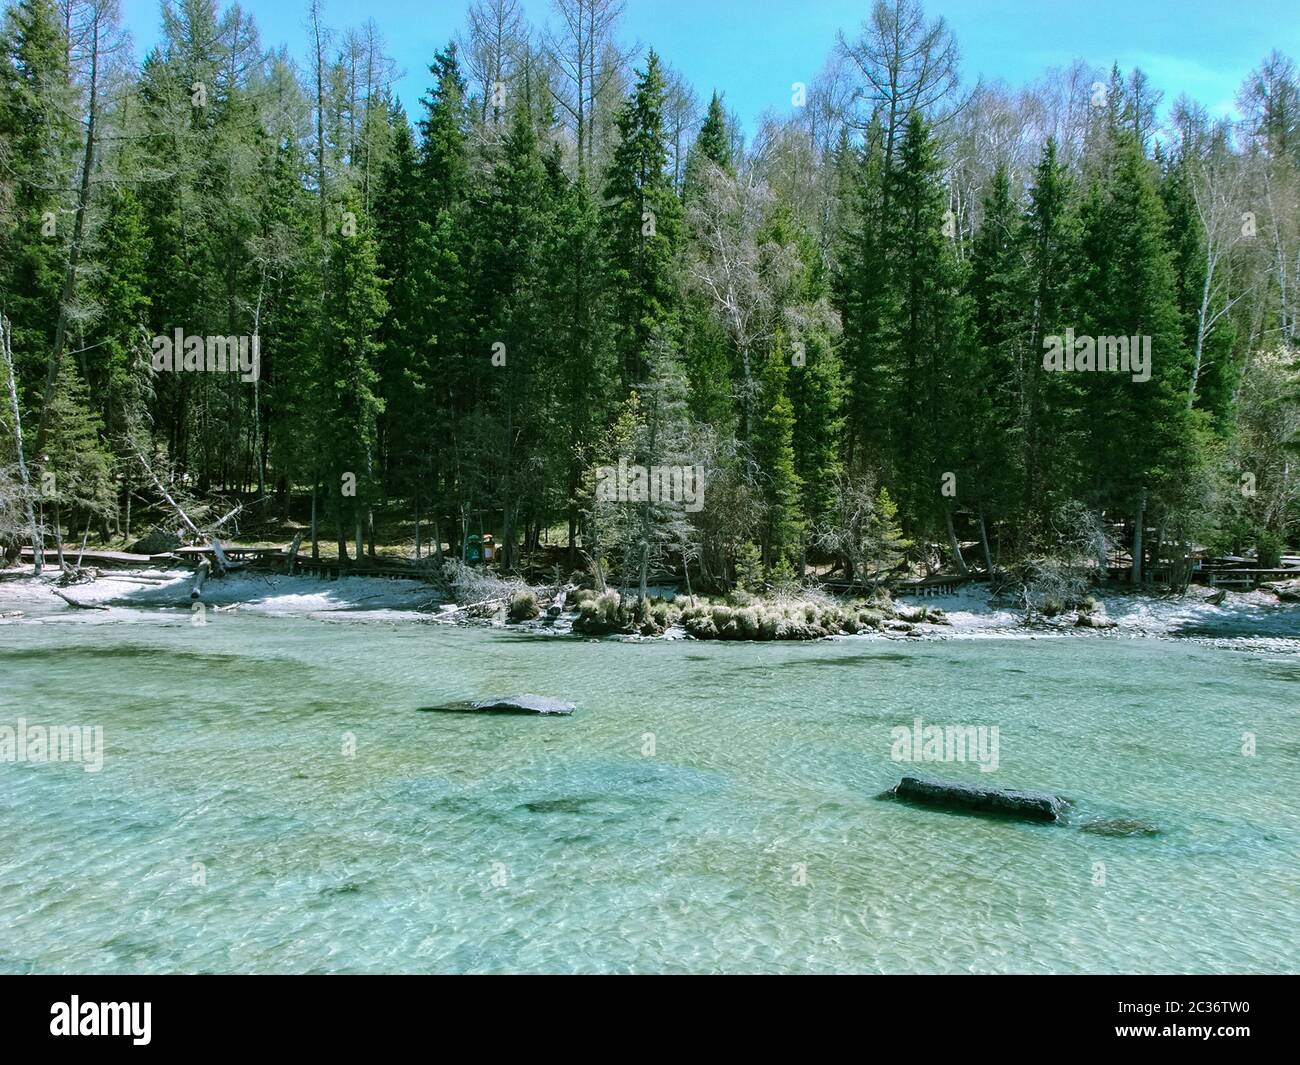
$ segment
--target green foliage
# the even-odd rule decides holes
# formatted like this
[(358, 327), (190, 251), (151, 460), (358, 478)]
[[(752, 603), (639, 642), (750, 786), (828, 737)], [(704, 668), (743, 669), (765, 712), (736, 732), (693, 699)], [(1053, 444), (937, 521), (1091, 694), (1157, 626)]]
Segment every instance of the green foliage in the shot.
[(735, 584), (740, 589), (753, 592), (759, 590), (763, 583), (763, 573), (762, 552), (758, 545), (747, 541), (737, 549), (735, 561)]
[(753, 449), (761, 480), (766, 507), (762, 536), (763, 557), (767, 566), (775, 566), (780, 559), (788, 559), (800, 542), (804, 528), (799, 508), (802, 483), (796, 471), (794, 449), (795, 411), (786, 389), (790, 370), (783, 339), (778, 335), (764, 367), (761, 382), (762, 391), (761, 411), (754, 428)]
[(668, 156), (663, 127), (665, 85), (660, 60), (652, 49), (632, 94), (616, 120), (620, 137), (606, 176), (604, 189), (607, 242), (604, 282), (614, 334), (614, 343), (626, 388), (642, 382), (647, 372), (646, 353), (653, 337), (674, 329), (677, 323), (678, 286), (675, 275), (675, 262), (681, 239), (681, 205), (666, 168)]
[[(707, 590), (791, 585), (811, 567), (868, 582), (934, 559), (936, 541), (987, 541), (991, 565), (1068, 555), (1071, 577), (1141, 516), (1147, 551), (1181, 557), (1194, 542), (1271, 555), (1300, 528), (1300, 492), (1291, 473), (1300, 421), (1294, 366), (1300, 89), (1285, 57), (1269, 57), (1240, 99), (1250, 147), (1189, 104), (1171, 113), (1175, 136), (1154, 143), (1158, 100), (1142, 72), (1112, 72), (1104, 106), (1089, 108), (1066, 151), (1049, 138), (1030, 169), (1021, 149), (984, 153), (986, 116), (930, 127), (951, 101), (902, 95), (850, 122), (831, 99), (790, 120), (771, 119), (748, 151), (716, 91), (703, 114), (653, 50), (640, 71), (626, 71), (614, 42), (588, 56), (580, 102), (563, 85), (568, 67), (519, 25), (497, 49), (471, 30), (465, 67), (454, 44), (437, 51), (412, 123), (388, 88), (391, 63), (369, 36), (322, 33), (305, 72), (260, 42), (246, 13), (205, 0), (168, 5), (157, 44), (134, 72), (121, 63), (113, 4), (106, 8), (97, 83), (90, 85), (84, 32), (68, 47), (63, 8), (52, 0), (13, 0), (0, 35), (0, 307), (11, 318), (23, 424), (43, 422), (67, 520), (107, 520), (141, 489), (134, 452), (166, 456), (189, 494), (277, 497), (283, 518), (304, 517), (307, 492), (350, 538), (379, 506), (402, 510), (424, 543), (460, 555), (470, 534), (496, 534), (505, 570), (565, 565), (639, 594), (583, 604), (593, 631), (662, 632), (674, 615), (649, 601), (649, 583), (689, 577)], [(173, 333), (259, 337), (261, 377), (152, 371), (150, 339)], [(1044, 368), (1044, 340), (1067, 334), (1151, 338), (1152, 380)], [(688, 621), (723, 638), (778, 638), (873, 625), (873, 615), (778, 616), (740, 599)], [(619, 464), (703, 471), (702, 499), (597, 499), (597, 471)], [(1259, 215), (1256, 239), (1236, 236), (1238, 200)], [(509, 88), (504, 101), (487, 98), (497, 74)]]

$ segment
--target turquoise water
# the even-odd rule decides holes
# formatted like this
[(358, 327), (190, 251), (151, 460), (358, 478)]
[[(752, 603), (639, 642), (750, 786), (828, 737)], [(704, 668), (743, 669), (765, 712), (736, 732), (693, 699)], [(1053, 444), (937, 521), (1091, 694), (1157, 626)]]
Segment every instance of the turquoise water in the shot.
[[(1297, 971), (1300, 967), (1300, 657), (1218, 649), (1194, 641), (1081, 639), (826, 642), (803, 646), (585, 642), (397, 622), (230, 616), (198, 628), (181, 613), (100, 624), (73, 622), (0, 625), (0, 720), (104, 727), (103, 771), (67, 764), (0, 763), (0, 972), (442, 972), (888, 972)], [(1076, 801), (1079, 815), (1140, 817), (1163, 830), (1157, 837), (1106, 838), (1071, 827), (988, 821), (874, 800), (913, 767), (979, 782), (1052, 789)], [(999, 770), (982, 775), (973, 764), (908, 767), (890, 761), (891, 727), (927, 721), (999, 727)], [(567, 697), (581, 706), (572, 719), (446, 716), (418, 708), (517, 690)], [(1256, 735), (1256, 756), (1240, 753), (1245, 732)]]

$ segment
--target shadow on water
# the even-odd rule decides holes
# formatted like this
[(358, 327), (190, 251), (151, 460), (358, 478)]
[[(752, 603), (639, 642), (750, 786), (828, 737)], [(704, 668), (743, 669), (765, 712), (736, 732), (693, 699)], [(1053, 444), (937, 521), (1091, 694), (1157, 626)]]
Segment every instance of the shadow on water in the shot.
[(1207, 639), (1300, 639), (1300, 607), (1279, 605), (1275, 607), (1262, 607), (1247, 613), (1224, 613), (1219, 616), (1186, 621), (1172, 629), (1170, 634), (1177, 637)]

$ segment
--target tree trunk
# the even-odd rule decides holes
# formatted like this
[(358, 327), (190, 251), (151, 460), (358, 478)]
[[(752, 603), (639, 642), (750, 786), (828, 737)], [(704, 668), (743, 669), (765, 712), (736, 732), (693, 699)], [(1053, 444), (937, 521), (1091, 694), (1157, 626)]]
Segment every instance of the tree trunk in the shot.
[(987, 529), (985, 515), (982, 509), (979, 512), (979, 522), (982, 550), (984, 555), (986, 566), (986, 571), (991, 579), (994, 575), (994, 567), (993, 560), (987, 533)]
[(55, 523), (54, 530), (55, 534), (58, 563), (60, 573), (65, 572), (65, 562), (63, 548), (63, 530), (61, 522), (61, 509), (56, 501), (54, 508), (54, 515)]
[(945, 515), (946, 529), (951, 550), (956, 564), (960, 573), (964, 575), (968, 573), (968, 569), (962, 555), (960, 544), (956, 536), (951, 509), (945, 507)]
[(1156, 531), (1156, 535), (1149, 560), (1150, 564), (1150, 573), (1153, 578), (1158, 570), (1160, 562), (1167, 523), (1167, 513), (1161, 519)]
[(1139, 495), (1133, 536), (1132, 551), (1132, 563), (1131, 582), (1135, 585), (1141, 584), (1143, 580), (1143, 539), (1147, 494), (1144, 488)]
[(90, 55), (89, 88), (86, 141), (83, 155), (81, 180), (68, 261), (55, 329), (54, 343), (49, 363), (41, 412), (37, 424), (35, 451), (38, 458), (43, 452), (46, 433), (66, 341), (69, 312), (76, 295), (77, 276), (92, 188), (98, 104), (97, 88), (99, 51), (100, 14), (97, 10), (93, 17)]
[(286, 572), (289, 576), (293, 574), (297, 555), (303, 538), (303, 532), (299, 530), (294, 537), (287, 552), (287, 561)]
[(314, 479), (311, 494), (310, 526), (311, 552), (312, 561), (319, 561), (318, 510), (318, 484)]
[(1106, 581), (1109, 576), (1109, 565), (1104, 520), (1104, 514), (1100, 513), (1097, 516), (1097, 526), (1098, 532), (1096, 546), (1100, 574), (1099, 581)]
[(415, 487), (414, 498), (415, 552), (416, 561), (420, 560), (422, 547), (421, 540), (421, 522), (419, 478)]
[(13, 422), (16, 459), (20, 482), (24, 490), (25, 510), (32, 541), (34, 575), (41, 576), (44, 565), (44, 543), (36, 517), (30, 489), (31, 485), (25, 460), (11, 344), (12, 324), (8, 319), (0, 316), (0, 350), (5, 358), (8, 391)]

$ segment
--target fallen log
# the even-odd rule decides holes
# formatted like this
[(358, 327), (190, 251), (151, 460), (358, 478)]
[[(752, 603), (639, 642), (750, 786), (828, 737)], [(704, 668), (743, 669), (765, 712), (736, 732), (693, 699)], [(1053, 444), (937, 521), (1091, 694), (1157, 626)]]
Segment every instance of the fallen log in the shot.
[(500, 606), (508, 601), (509, 596), (502, 596), (481, 601), (476, 603), (463, 605), (455, 604), (446, 604), (439, 608), (439, 616), (448, 617), (464, 612), (483, 611), (490, 607), (495, 608)]
[(213, 536), (210, 544), (212, 552), (216, 560), (216, 568), (215, 575), (220, 577), (232, 568), (230, 563), (226, 557), (219, 541)]
[(99, 610), (106, 611), (110, 609), (107, 605), (82, 603), (75, 600), (63, 593), (51, 587), (49, 590), (73, 608), (87, 610)]
[(886, 796), (913, 803), (939, 808), (997, 815), (1029, 820), (1054, 822), (1063, 818), (1069, 804), (1059, 797), (1045, 792), (1013, 790), (941, 780), (925, 780), (905, 776)]
[(559, 617), (562, 613), (569, 594), (574, 589), (575, 585), (566, 585), (558, 590), (546, 612), (548, 617), (555, 618)]
[(295, 535), (286, 553), (287, 557), (287, 563), (286, 574), (291, 575), (293, 574), (296, 557), (303, 539), (303, 533), (300, 529)]
[(192, 602), (200, 599), (201, 595), (202, 589), (210, 573), (211, 566), (208, 560), (204, 559), (199, 564), (192, 580), (189, 598)]
[(195, 537), (203, 536), (198, 527), (190, 518), (153, 471), (145, 457), (139, 450), (135, 448), (135, 455), (158, 491), (177, 513), (185, 525)]

